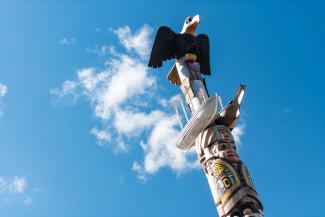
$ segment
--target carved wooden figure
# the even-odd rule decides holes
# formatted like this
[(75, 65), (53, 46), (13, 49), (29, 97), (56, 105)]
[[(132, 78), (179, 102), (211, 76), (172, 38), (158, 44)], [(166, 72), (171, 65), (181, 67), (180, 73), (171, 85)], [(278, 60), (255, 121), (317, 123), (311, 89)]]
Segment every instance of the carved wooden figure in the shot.
[(202, 166), (207, 177), (217, 208), (219, 216), (224, 217), (263, 217), (263, 206), (258, 196), (247, 168), (244, 163), (240, 160), (231, 130), (236, 126), (240, 113), (240, 107), (245, 91), (245, 85), (240, 85), (234, 97), (227, 105), (223, 107), (220, 96), (217, 95), (209, 96), (203, 75), (211, 75), (210, 62), (209, 40), (207, 35), (203, 34), (196, 35), (196, 31), (197, 27), (200, 22), (200, 18), (198, 15), (186, 18), (181, 33), (174, 33), (169, 27), (163, 26), (158, 29), (148, 65), (149, 67), (160, 68), (165, 60), (176, 59), (174, 65), (166, 78), (171, 82), (179, 86), (186, 100), (191, 116), (189, 119), (186, 110), (182, 100), (180, 100), (187, 123), (183, 126), (177, 106), (177, 102), (173, 103), (182, 129), (176, 140), (176, 147), (183, 150), (188, 150), (195, 145)]
[(196, 139), (196, 146), (200, 161), (208, 179), (209, 183), (218, 212), (220, 216), (231, 217), (235, 216), (242, 217), (263, 217), (263, 207), (255, 189), (253, 182), (247, 168), (244, 163), (240, 160), (234, 139), (229, 128), (223, 125), (213, 125), (202, 132)]
[(164, 61), (172, 59), (176, 59), (176, 62), (167, 77), (168, 80), (175, 84), (180, 86), (183, 93), (185, 95), (186, 101), (192, 113), (196, 111), (200, 105), (208, 96), (205, 85), (203, 75), (211, 75), (210, 64), (209, 39), (207, 35), (203, 34), (196, 35), (196, 31), (197, 27), (200, 22), (200, 18), (197, 14), (196, 16), (187, 18), (184, 23), (181, 33), (176, 33), (168, 27), (162, 26), (158, 29), (153, 46), (148, 66), (150, 67), (157, 68), (161, 67)]

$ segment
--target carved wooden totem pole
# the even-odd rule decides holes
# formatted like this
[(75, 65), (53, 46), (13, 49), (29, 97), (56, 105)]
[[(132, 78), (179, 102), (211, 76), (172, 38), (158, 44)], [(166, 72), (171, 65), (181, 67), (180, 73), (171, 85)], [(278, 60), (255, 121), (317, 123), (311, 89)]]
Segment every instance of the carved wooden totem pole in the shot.
[(231, 131), (235, 127), (239, 117), (240, 111), (240, 105), (244, 95), (245, 85), (240, 85), (234, 98), (227, 105), (223, 107), (220, 96), (215, 95), (209, 96), (203, 75), (211, 75), (210, 66), (210, 61), (209, 40), (207, 35), (203, 34), (195, 35), (196, 29), (201, 19), (196, 15), (185, 20), (181, 33), (176, 33), (168, 27), (164, 26), (159, 28), (154, 42), (148, 66), (155, 68), (161, 67), (163, 62), (172, 59), (176, 59), (176, 62), (168, 74), (167, 79), (172, 83), (179, 86), (185, 98), (191, 116), (189, 119), (181, 96), (179, 99), (185, 117), (187, 122), (184, 128), (179, 114), (177, 101), (174, 105), (182, 129), (176, 141), (176, 145), (179, 149), (188, 150), (195, 145), (202, 166), (206, 174), (217, 209), (219, 216), (224, 217), (263, 217), (263, 206), (258, 196), (247, 168), (243, 162), (239, 159), (235, 142)]

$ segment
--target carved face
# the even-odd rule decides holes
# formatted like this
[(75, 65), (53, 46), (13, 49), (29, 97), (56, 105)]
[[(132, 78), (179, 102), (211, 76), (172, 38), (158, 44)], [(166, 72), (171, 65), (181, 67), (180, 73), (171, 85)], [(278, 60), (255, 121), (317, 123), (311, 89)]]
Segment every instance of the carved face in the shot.
[(230, 143), (222, 142), (216, 145), (218, 150), (219, 156), (224, 158), (232, 162), (237, 163), (239, 160), (239, 154), (238, 156), (236, 145), (234, 143)]
[(236, 147), (234, 139), (229, 129), (229, 128), (222, 126), (218, 126), (216, 127), (215, 128), (216, 138), (216, 142), (212, 145), (211, 146), (210, 151), (215, 155), (219, 157), (224, 158), (229, 161), (235, 163), (239, 162), (239, 156), (237, 152), (237, 147)]

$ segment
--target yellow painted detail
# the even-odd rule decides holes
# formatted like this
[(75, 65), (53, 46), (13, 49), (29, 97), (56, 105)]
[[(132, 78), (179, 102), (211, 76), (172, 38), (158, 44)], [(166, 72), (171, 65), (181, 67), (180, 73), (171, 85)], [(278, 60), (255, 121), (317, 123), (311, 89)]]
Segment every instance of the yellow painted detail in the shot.
[(191, 53), (186, 53), (185, 56), (186, 56), (186, 60), (189, 61), (196, 61), (197, 57), (195, 54)]
[[(235, 170), (232, 165), (221, 159), (215, 159), (214, 162), (214, 170), (215, 172), (214, 177), (216, 178), (218, 189), (217, 189), (221, 198), (221, 203), (223, 203), (228, 200), (229, 196), (241, 185), (237, 172)], [(220, 204), (220, 201), (216, 201), (219, 202)]]
[(216, 164), (215, 169), (214, 173), (215, 172), (218, 176), (219, 175), (224, 171), (224, 167), (220, 166), (222, 165)]

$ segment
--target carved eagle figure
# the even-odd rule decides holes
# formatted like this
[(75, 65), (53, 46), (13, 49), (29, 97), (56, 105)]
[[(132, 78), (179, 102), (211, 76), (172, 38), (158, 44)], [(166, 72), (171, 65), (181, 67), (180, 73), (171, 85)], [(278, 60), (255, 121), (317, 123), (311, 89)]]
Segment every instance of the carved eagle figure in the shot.
[(202, 74), (209, 75), (211, 74), (210, 65), (210, 59), (209, 40), (207, 35), (203, 34), (195, 35), (196, 29), (200, 21), (199, 15), (192, 17), (188, 17), (185, 21), (181, 33), (176, 33), (168, 27), (162, 26), (158, 29), (152, 49), (150, 59), (148, 65), (149, 67), (158, 68), (162, 66), (164, 61), (172, 59), (179, 59), (189, 53), (197, 56), (196, 62), (200, 63), (200, 70)]

